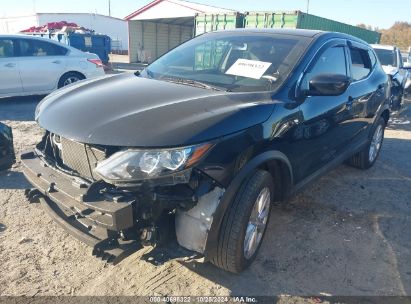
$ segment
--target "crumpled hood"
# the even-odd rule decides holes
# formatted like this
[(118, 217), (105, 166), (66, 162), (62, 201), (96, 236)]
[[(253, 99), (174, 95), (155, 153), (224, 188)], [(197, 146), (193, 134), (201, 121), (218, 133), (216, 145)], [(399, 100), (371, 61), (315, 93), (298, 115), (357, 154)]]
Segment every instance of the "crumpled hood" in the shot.
[(388, 75), (394, 76), (398, 71), (398, 68), (394, 66), (392, 66), (382, 65), (382, 67), (385, 73)]
[(266, 95), (263, 99), (262, 94), (238, 93), (231, 93), (215, 91), (162, 81), (138, 77), (130, 73), (116, 76), (84, 81), (59, 90), (46, 97), (39, 105), (36, 111), (36, 119), (40, 126), (51, 132), (73, 140), (85, 143), (116, 146), (141, 147), (167, 147), (188, 145), (203, 142), (239, 131), (263, 122), (268, 119), (274, 107), (273, 103)]

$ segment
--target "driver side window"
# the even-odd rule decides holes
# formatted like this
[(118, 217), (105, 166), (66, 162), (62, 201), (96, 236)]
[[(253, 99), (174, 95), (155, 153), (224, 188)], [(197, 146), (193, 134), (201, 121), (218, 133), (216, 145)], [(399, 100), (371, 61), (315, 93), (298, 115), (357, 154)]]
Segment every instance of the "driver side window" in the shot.
[(332, 74), (347, 75), (346, 59), (344, 47), (340, 46), (332, 47), (325, 50), (317, 60), (316, 62), (309, 70), (304, 76), (302, 83), (302, 90), (309, 90), (309, 81), (315, 77), (322, 74)]

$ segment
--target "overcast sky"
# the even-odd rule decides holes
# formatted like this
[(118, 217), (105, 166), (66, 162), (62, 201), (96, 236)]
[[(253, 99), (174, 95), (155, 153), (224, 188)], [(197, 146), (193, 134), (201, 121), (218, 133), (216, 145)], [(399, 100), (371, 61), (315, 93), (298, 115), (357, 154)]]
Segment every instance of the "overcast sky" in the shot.
[[(309, 0), (309, 12), (316, 15), (355, 25), (363, 23), (382, 28), (388, 28), (396, 21), (406, 21), (411, 23), (411, 0)], [(60, 0), (0, 0), (0, 16), (22, 15), (35, 12), (75, 12), (108, 14), (108, 4), (109, 0), (72, 0), (68, 1)], [(308, 0), (195, 0), (195, 2), (233, 9), (241, 12), (248, 11), (281, 10), (299, 10), (306, 11)], [(111, 0), (111, 9), (113, 17), (123, 18), (151, 1), (141, 0)]]

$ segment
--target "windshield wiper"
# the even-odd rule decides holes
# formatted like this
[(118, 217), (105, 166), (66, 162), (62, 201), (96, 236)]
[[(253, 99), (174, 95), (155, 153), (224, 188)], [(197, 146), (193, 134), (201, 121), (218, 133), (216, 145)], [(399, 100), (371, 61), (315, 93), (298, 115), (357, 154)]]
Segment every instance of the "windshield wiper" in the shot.
[(211, 85), (195, 80), (183, 78), (173, 77), (163, 77), (159, 79), (171, 82), (180, 84), (184, 84), (196, 87), (198, 87), (211, 90), (220, 91), (227, 91), (227, 90), (220, 87), (215, 86)]

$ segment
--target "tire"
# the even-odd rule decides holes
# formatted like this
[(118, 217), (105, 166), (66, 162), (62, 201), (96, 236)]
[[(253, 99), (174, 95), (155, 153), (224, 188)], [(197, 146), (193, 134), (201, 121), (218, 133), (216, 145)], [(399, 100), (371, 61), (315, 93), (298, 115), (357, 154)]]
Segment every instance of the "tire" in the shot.
[[(230, 272), (239, 273), (250, 265), (255, 258), (262, 241), (267, 226), (271, 208), (271, 201), (274, 196), (274, 186), (272, 177), (267, 171), (261, 170), (257, 170), (251, 177), (244, 181), (239, 191), (232, 202), (224, 217), (220, 228), (217, 247), (214, 258), (210, 261), (218, 267)], [(261, 202), (265, 201), (259, 206), (265, 206), (258, 211), (257, 204), (259, 197)], [(260, 225), (254, 225), (250, 224), (252, 217)], [(249, 250), (245, 250), (245, 244), (250, 245)], [(250, 236), (256, 236), (252, 239)], [(268, 192), (268, 199), (266, 196)]]
[(63, 87), (81, 80), (85, 79), (84, 75), (81, 74), (76, 72), (68, 72), (61, 77), (58, 83), (58, 88), (62, 88)]
[(384, 137), (384, 132), (386, 123), (383, 117), (380, 117), (375, 125), (371, 129), (369, 142), (363, 150), (353, 156), (348, 160), (348, 164), (354, 167), (365, 170), (373, 166), (378, 157), (381, 150), (382, 145)]

